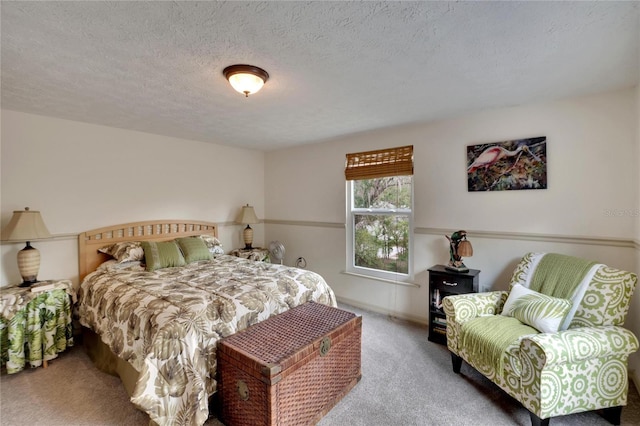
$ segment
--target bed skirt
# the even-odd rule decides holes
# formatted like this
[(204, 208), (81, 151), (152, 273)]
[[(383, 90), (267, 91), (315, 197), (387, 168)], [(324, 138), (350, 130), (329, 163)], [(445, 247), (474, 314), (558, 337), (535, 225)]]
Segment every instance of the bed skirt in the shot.
[(89, 357), (98, 369), (108, 374), (120, 377), (121, 380), (130, 398), (133, 393), (140, 373), (130, 364), (126, 361), (116, 356), (106, 344), (102, 342), (99, 336), (91, 330), (82, 326), (82, 338), (84, 347)]
[[(101, 371), (120, 378), (129, 397), (131, 397), (134, 391), (139, 377), (139, 373), (131, 364), (115, 355), (111, 350), (100, 338), (95, 332), (83, 326), (82, 329), (82, 340), (84, 348), (89, 357), (95, 366)], [(220, 408), (218, 398), (214, 394), (209, 400), (211, 413), (217, 413)], [(149, 426), (159, 426), (153, 420), (149, 419)]]

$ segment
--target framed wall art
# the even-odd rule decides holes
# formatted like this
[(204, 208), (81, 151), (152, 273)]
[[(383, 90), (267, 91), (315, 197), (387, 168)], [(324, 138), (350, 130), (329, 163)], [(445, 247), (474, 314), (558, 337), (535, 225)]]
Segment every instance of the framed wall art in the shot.
[(547, 189), (547, 169), (546, 136), (467, 146), (467, 170), (468, 192), (485, 191)]

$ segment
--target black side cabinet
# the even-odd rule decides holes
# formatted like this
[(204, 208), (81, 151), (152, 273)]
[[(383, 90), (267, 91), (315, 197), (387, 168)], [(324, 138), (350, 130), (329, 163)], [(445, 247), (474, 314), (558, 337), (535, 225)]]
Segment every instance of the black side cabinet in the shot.
[(428, 340), (434, 342), (442, 344), (446, 344), (446, 316), (443, 310), (442, 303), (443, 298), (449, 295), (472, 293), (478, 292), (479, 278), (480, 270), (471, 269), (467, 272), (461, 273), (447, 270), (444, 265), (436, 265), (428, 269), (429, 273), (429, 333)]

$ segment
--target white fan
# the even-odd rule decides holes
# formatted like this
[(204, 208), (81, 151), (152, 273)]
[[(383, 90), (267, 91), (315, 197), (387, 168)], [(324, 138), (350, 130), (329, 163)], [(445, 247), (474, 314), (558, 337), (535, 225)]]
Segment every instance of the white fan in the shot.
[(279, 241), (272, 241), (269, 246), (270, 255), (272, 259), (282, 264), (285, 253), (285, 248), (283, 244)]

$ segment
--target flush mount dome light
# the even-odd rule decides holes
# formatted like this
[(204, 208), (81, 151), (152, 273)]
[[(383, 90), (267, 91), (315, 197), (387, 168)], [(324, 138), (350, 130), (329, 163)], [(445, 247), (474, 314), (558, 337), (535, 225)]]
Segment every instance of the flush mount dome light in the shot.
[(264, 70), (258, 67), (250, 65), (239, 64), (226, 67), (223, 71), (223, 73), (233, 88), (240, 93), (243, 93), (247, 98), (249, 94), (254, 94), (260, 90), (269, 77), (268, 73)]

